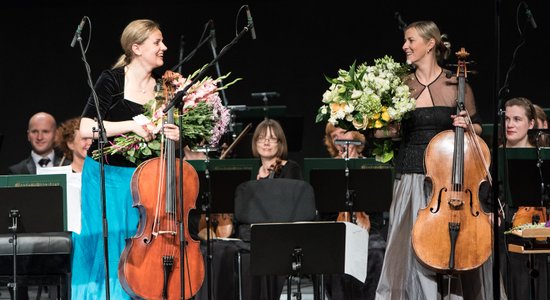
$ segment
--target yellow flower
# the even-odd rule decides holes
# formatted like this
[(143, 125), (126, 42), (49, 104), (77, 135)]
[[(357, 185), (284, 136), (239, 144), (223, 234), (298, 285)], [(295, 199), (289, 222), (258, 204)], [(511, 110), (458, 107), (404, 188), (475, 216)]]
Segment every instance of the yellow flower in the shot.
[(376, 113), (373, 117), (374, 120), (378, 120), (380, 117), (380, 113)]
[(387, 122), (390, 120), (390, 116), (388, 112), (385, 109), (384, 112), (383, 112), (381, 117), (383, 118), (381, 119)]
[(383, 127), (383, 123), (379, 120), (376, 120), (374, 124), (374, 128), (381, 128)]

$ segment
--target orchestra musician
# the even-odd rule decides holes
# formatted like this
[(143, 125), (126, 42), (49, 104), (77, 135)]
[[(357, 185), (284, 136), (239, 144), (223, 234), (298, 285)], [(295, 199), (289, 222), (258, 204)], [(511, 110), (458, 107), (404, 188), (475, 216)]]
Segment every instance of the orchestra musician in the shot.
[[(152, 70), (163, 65), (166, 47), (158, 24), (151, 20), (141, 19), (130, 22), (123, 31), (120, 40), (123, 52), (113, 68), (102, 72), (94, 87), (99, 101), (99, 111), (103, 118), (107, 137), (111, 142), (117, 135), (134, 132), (148, 141), (156, 137), (146, 126), (140, 125), (131, 118), (144, 112), (144, 104), (154, 98), (156, 80)], [(73, 273), (71, 281), (72, 299), (100, 299), (106, 297), (105, 284), (105, 270), (102, 225), (102, 206), (100, 194), (100, 164), (91, 158), (92, 152), (98, 148), (97, 134), (93, 130), (98, 128), (96, 110), (93, 94), (88, 100), (83, 112), (80, 127), (80, 133), (83, 138), (94, 138), (83, 167), (82, 180), (87, 183), (82, 185), (82, 232), (74, 235)], [(118, 263), (127, 238), (132, 237), (136, 232), (139, 216), (138, 210), (132, 207), (133, 203), (130, 187), (130, 182), (136, 165), (125, 159), (123, 155), (117, 154), (105, 156), (105, 174), (106, 212), (108, 221), (109, 276), (110, 296), (114, 299), (130, 299), (123, 289), (118, 279)], [(175, 141), (179, 141), (179, 128), (172, 124), (164, 124), (165, 137)]]
[[(530, 100), (524, 97), (515, 97), (506, 101), (505, 106), (505, 120), (506, 148), (533, 148), (537, 144), (536, 135), (528, 135), (528, 129), (538, 128), (539, 125), (544, 126), (544, 122), (538, 122), (537, 111), (534, 105)], [(507, 292), (511, 299), (521, 299), (530, 296), (530, 282), (529, 255), (510, 252), (506, 252), (506, 268), (505, 277)], [(534, 207), (520, 206), (516, 208), (511, 208), (507, 215), (513, 218), (506, 222), (509, 226), (514, 227), (531, 223), (536, 220), (539, 222), (544, 222), (547, 216), (545, 207)], [(538, 299), (546, 299), (548, 282), (547, 275), (547, 255), (540, 254), (534, 256), (534, 269), (538, 271), (539, 276), (535, 280), (535, 294)], [(510, 244), (522, 244), (525, 240), (512, 234), (505, 234), (505, 245)]]
[[(400, 134), (397, 128), (387, 131), (377, 130), (375, 137), (395, 137), (401, 135), (402, 139), (395, 163), (395, 179), (393, 187), (393, 199), (390, 209), (389, 229), (386, 249), (381, 276), (376, 293), (376, 299), (436, 299), (438, 295), (438, 277), (434, 271), (422, 265), (415, 256), (411, 243), (411, 231), (420, 209), (426, 206), (431, 187), (425, 180), (424, 159), (424, 151), (432, 138), (440, 132), (459, 126), (469, 131), (465, 110), (456, 115), (457, 79), (446, 75), (451, 72), (438, 65), (438, 59), (447, 57), (450, 53), (449, 44), (443, 43), (440, 31), (433, 21), (419, 21), (410, 24), (405, 28), (403, 48), (408, 63), (414, 66), (414, 72), (405, 78), (405, 82), (410, 88), (412, 97), (416, 99), (416, 109), (401, 123)], [(478, 269), (461, 274), (459, 280), (451, 280), (450, 292), (469, 299), (484, 298), (490, 299), (491, 285), (483, 286), (488, 282), (483, 280)], [(480, 118), (477, 112), (471, 87), (466, 83), (465, 92), (465, 106), (476, 134), (481, 133)], [(462, 281), (463, 290), (457, 283)]]

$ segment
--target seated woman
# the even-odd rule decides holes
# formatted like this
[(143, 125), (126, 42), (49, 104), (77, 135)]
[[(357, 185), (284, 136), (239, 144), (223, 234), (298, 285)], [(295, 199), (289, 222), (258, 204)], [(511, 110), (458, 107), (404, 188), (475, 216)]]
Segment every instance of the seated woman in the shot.
[(534, 147), (535, 143), (532, 137), (529, 137), (528, 130), (531, 129), (536, 128), (535, 115), (535, 110), (531, 101), (526, 98), (520, 97), (509, 99), (505, 104), (505, 118), (506, 140), (506, 148)]
[[(382, 268), (385, 250), (386, 242), (382, 234), (384, 221), (381, 214), (375, 214), (371, 225), (371, 217), (364, 212), (355, 212), (358, 225), (369, 230), (367, 277), (364, 284), (351, 276), (347, 275), (331, 275), (325, 277), (325, 282), (327, 293), (331, 299), (374, 299), (378, 282)], [(334, 158), (363, 158), (364, 145), (366, 140), (364, 135), (357, 131), (347, 131), (328, 123), (326, 124), (324, 142), (328, 152)], [(357, 140), (363, 144), (357, 146), (350, 144), (347, 148), (342, 145), (336, 145), (334, 140)], [(337, 220), (340, 221), (350, 221), (340, 218), (345, 213), (340, 213)]]
[[(523, 97), (516, 97), (508, 100), (505, 105), (506, 148), (531, 148), (536, 146), (536, 137), (528, 134), (529, 129), (537, 128), (536, 115), (536, 110), (531, 101)], [(508, 253), (506, 266), (508, 271), (502, 273), (507, 275), (507, 294), (510, 299), (520, 299), (528, 297), (530, 293), (529, 288), (530, 284), (528, 263), (529, 259), (526, 254)], [(546, 220), (546, 213), (544, 207), (533, 207), (519, 206), (513, 215), (512, 220), (508, 220), (507, 225), (511, 222), (511, 226), (518, 226), (527, 223), (531, 223), (535, 218), (541, 221)], [(534, 266), (540, 275), (536, 280), (536, 288), (537, 299), (546, 299), (546, 295), (548, 280), (546, 277), (546, 271), (547, 267), (545, 255), (535, 255)], [(506, 243), (518, 244), (522, 244), (524, 240), (513, 235), (505, 235)]]
[(291, 160), (287, 160), (288, 148), (286, 138), (283, 129), (277, 120), (267, 119), (257, 125), (252, 140), (252, 152), (255, 157), (260, 157), (261, 163), (256, 179), (273, 178), (303, 179), (300, 167), (297, 163)]
[[(300, 166), (294, 161), (287, 159), (288, 151), (286, 137), (280, 123), (271, 119), (266, 119), (257, 125), (252, 138), (251, 146), (253, 155), (261, 160), (257, 174), (251, 175), (258, 180), (267, 180), (271, 178), (303, 179)], [(214, 299), (231, 299), (236, 293), (234, 281), (236, 254), (243, 248), (249, 248), (249, 244), (244, 247), (242, 241), (226, 240), (220, 240), (212, 244), (214, 253), (212, 263), (213, 275), (212, 282)], [(285, 281), (285, 276), (251, 276), (249, 270), (250, 265), (248, 260), (242, 259), (242, 299), (264, 300), (279, 299), (281, 295)], [(206, 280), (197, 294), (195, 299), (208, 299)], [(233, 228), (239, 228), (239, 224), (235, 224)], [(231, 236), (241, 237), (240, 233)], [(248, 235), (244, 232), (243, 236)]]

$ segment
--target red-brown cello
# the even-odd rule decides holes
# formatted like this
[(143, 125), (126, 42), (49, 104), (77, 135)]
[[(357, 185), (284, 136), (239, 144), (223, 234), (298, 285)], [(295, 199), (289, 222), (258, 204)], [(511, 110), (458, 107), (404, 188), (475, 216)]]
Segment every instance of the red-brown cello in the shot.
[[(479, 201), (479, 186), (490, 177), (487, 166), (490, 161), (489, 149), (482, 139), (476, 135), (472, 127), (467, 133), (465, 138), (464, 128), (455, 126), (455, 130), (444, 131), (436, 135), (430, 142), (425, 152), (425, 160), (426, 176), (432, 181), (432, 195), (427, 207), (420, 210), (412, 231), (412, 245), (419, 260), (428, 267), (438, 272), (445, 273), (470, 270), (480, 266), (491, 256), (492, 234), (490, 219), (487, 213), (483, 211)], [(457, 75), (458, 79), (458, 98), (457, 113), (463, 110), (464, 104), (466, 69), (465, 59), (468, 54), (463, 48), (457, 54), (459, 58)]]
[[(179, 190), (179, 162), (175, 157), (175, 142), (166, 139), (164, 148), (160, 157), (148, 160), (139, 165), (133, 175), (131, 184), (134, 206), (138, 208), (140, 212), (139, 228), (135, 236), (128, 240), (120, 260), (118, 271), (122, 286), (129, 295), (145, 299), (180, 299), (184, 290), (184, 299), (189, 299), (195, 294), (201, 286), (204, 278), (204, 265), (199, 242), (192, 239), (187, 229), (189, 211), (194, 208), (199, 186), (199, 181), (197, 173), (189, 163), (183, 161), (183, 210), (181, 210), (179, 195), (175, 192)], [(164, 99), (170, 99), (173, 95), (173, 89), (170, 84), (173, 80), (173, 73), (168, 70), (163, 77), (164, 89)], [(180, 242), (181, 222), (183, 222), (185, 245)], [(167, 123), (174, 123), (173, 111), (169, 110), (167, 119)], [(183, 270), (180, 265), (183, 256)], [(183, 219), (180, 214), (183, 211)]]

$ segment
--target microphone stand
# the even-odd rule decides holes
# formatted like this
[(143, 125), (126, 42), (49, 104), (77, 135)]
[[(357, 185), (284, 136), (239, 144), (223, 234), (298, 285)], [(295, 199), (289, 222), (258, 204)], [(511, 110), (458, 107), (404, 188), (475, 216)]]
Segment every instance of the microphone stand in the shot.
[(7, 284), (8, 288), (12, 286), (13, 296), (13, 300), (17, 300), (17, 263), (16, 265), (17, 259), (17, 236), (18, 222), (18, 218), (20, 218), (20, 214), (18, 210), (10, 210), (9, 216), (12, 220), (12, 226), (7, 228), (12, 231), (12, 238), (8, 241), (12, 243), (13, 255), (13, 282)]
[(163, 111), (165, 113), (172, 107), (180, 103), (186, 94), (190, 87), (194, 85), (198, 80), (202, 78), (211, 67), (235, 44), (253, 27), (250, 23), (246, 25), (230, 43), (223, 47), (217, 57), (216, 57), (197, 74), (193, 80), (173, 97), (172, 101), (167, 105)]
[(183, 35), (181, 38), (180, 59), (180, 60), (175, 66), (171, 68), (172, 71), (176, 71), (177, 69), (180, 74), (181, 74), (181, 67), (184, 63), (188, 61), (195, 55), (196, 51), (202, 47), (206, 42), (210, 40), (214, 37), (212, 33), (210, 33), (207, 38), (203, 39), (185, 58), (181, 59), (183, 55)]
[(102, 207), (102, 220), (103, 228), (102, 226), (103, 233), (105, 268), (105, 276), (106, 298), (108, 300), (110, 299), (109, 266), (108, 243), (108, 225), (106, 213), (105, 175), (104, 167), (105, 163), (104, 158), (104, 146), (107, 142), (106, 132), (104, 126), (104, 122), (99, 110), (99, 101), (92, 82), (91, 76), (91, 72), (82, 43), (80, 32), (76, 32), (78, 42), (81, 52), (86, 71), (88, 84), (91, 90), (96, 110), (98, 128), (93, 128), (94, 134), (98, 133), (98, 146), (100, 170), (100, 195)]
[[(177, 93), (163, 111), (164, 115), (172, 108), (176, 106), (180, 108), (179, 119), (181, 125), (183, 122), (183, 98), (191, 86), (192, 86), (205, 75), (207, 70), (214, 64), (235, 44), (239, 41), (246, 32), (250, 31), (252, 24), (247, 24), (235, 38), (227, 45), (222, 49), (218, 56), (213, 59), (209, 64), (202, 69), (188, 85), (183, 88), (183, 90)], [(179, 189), (180, 214), (181, 218), (180, 227), (180, 275), (181, 299), (185, 299), (185, 259), (187, 256), (185, 255), (186, 247), (185, 249), (184, 222), (184, 210), (183, 187), (184, 180), (183, 177), (183, 135), (180, 130), (180, 136), (179, 143), (180, 149), (179, 172), (180, 176)], [(194, 55), (195, 51), (205, 43), (207, 39), (206, 39), (198, 45), (185, 59), (171, 69), (175, 70)], [(208, 292), (210, 293), (210, 288)]]
[(205, 177), (207, 188), (203, 195), (203, 199), (206, 199), (206, 204), (203, 204), (202, 209), (205, 214), (207, 237), (206, 242), (207, 264), (207, 295), (209, 300), (212, 299), (213, 290), (212, 279), (212, 261), (213, 257), (212, 250), (211, 227), (211, 207), (212, 199), (210, 174), (209, 157), (209, 153), (211, 150), (215, 150), (206, 145), (204, 149), (204, 152), (206, 156), (205, 161)]
[[(524, 32), (520, 30), (520, 41), (514, 50), (511, 62), (506, 73), (505, 81), (502, 87), (498, 89), (500, 80), (500, 20), (502, 4), (500, 0), (495, 0), (495, 24), (496, 54), (496, 71), (495, 86), (498, 90), (497, 102), (497, 109), (494, 120), (493, 126), (492, 155), (495, 161), (492, 168), (492, 178), (496, 178), (496, 182), (492, 182), (493, 226), (493, 299), (500, 299), (500, 274), (499, 265), (500, 261), (499, 244), (498, 214), (499, 206), (499, 182), (498, 171), (499, 165), (498, 161), (499, 157), (498, 153), (499, 151), (498, 139), (499, 135), (499, 125), (500, 123), (501, 134), (503, 141), (504, 161), (506, 161), (506, 140), (504, 116), (505, 116), (504, 107), (504, 98), (510, 93), (509, 86), (510, 75), (516, 64), (517, 54), (520, 48), (524, 45), (526, 40)], [(503, 184), (503, 195), (506, 195), (508, 189), (507, 180), (502, 180)], [(506, 166), (505, 171), (504, 179), (508, 177)], [(504, 220), (504, 226), (506, 226), (506, 220)]]
[[(214, 29), (211, 29), (210, 38), (210, 46), (214, 60), (218, 56), (216, 48), (216, 44), (215, 40)], [(220, 91), (224, 106), (228, 106), (228, 101), (224, 89), (220, 90)], [(215, 66), (216, 72), (219, 78), (222, 76), (220, 68), (218, 61), (216, 61)], [(220, 80), (218, 84), (218, 88), (223, 88), (223, 81)]]
[[(537, 133), (536, 141), (537, 161), (537, 166), (541, 183), (540, 190), (541, 188), (541, 204), (540, 202), (541, 207), (545, 207), (546, 209), (545, 219), (541, 222), (549, 221), (550, 212), (550, 204), (548, 192), (548, 185), (544, 182), (543, 165), (544, 161), (542, 157), (542, 153), (541, 150), (542, 146), (540, 141), (543, 134), (542, 130)], [(550, 255), (546, 253), (546, 262), (547, 264), (546, 269), (547, 281), (550, 277)], [(547, 298), (550, 297), (550, 286), (547, 282)], [(534, 290), (534, 283), (531, 283), (532, 290)], [(535, 299), (533, 295), (531, 299)], [(543, 129), (546, 131), (547, 129)], [(534, 256), (533, 259), (534, 262)]]

